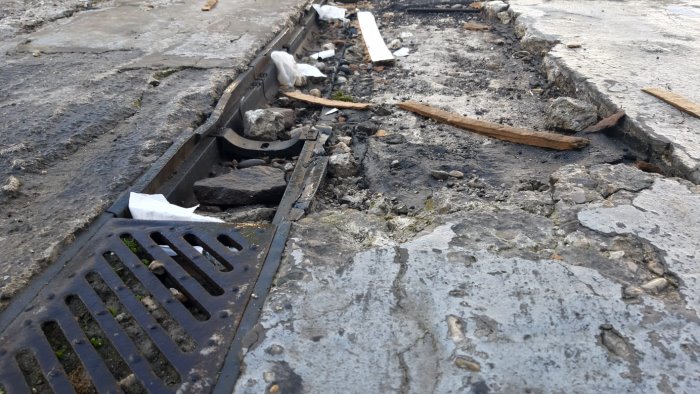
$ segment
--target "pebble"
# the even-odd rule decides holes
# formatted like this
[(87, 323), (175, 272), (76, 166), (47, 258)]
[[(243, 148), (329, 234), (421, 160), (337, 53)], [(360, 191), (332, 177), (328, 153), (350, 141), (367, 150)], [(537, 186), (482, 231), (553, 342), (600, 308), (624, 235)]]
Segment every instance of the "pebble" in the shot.
[(284, 348), (280, 345), (276, 344), (273, 344), (265, 350), (265, 352), (271, 355), (279, 355), (283, 353), (284, 352)]
[(186, 296), (178, 290), (174, 288), (171, 288), (169, 289), (174, 298), (181, 302), (185, 302), (188, 300)]
[(387, 131), (382, 129), (380, 130), (379, 130), (373, 135), (376, 137), (384, 137), (388, 135)]
[(315, 67), (321, 71), (325, 71), (327, 67), (325, 62), (318, 62), (314, 64), (314, 68)]
[(450, 176), (450, 174), (448, 172), (439, 170), (431, 170), (430, 176), (431, 175), (434, 179), (441, 180), (445, 180), (449, 178)]
[(460, 171), (456, 170), (453, 170), (448, 173), (450, 177), (461, 179), (464, 177), (464, 173)]
[(148, 269), (156, 275), (162, 275), (165, 273), (165, 269), (163, 263), (157, 260), (153, 260), (148, 266)]
[(326, 50), (335, 50), (335, 46), (334, 43), (330, 42), (322, 45), (322, 49), (325, 51)]
[(400, 161), (398, 160), (393, 160), (390, 165), (391, 168), (395, 168), (399, 166), (400, 165)]
[(266, 164), (265, 160), (261, 159), (246, 159), (238, 163), (237, 168), (242, 169)]
[(459, 368), (464, 369), (475, 372), (479, 372), (481, 370), (480, 366), (477, 362), (473, 361), (461, 356), (459, 356), (455, 358), (454, 364)]
[(336, 138), (339, 140), (337, 141), (345, 143), (348, 147), (349, 146), (352, 144), (352, 137), (348, 136), (340, 136)]
[(345, 84), (347, 82), (347, 78), (343, 76), (340, 76), (337, 78), (337, 82), (340, 84)]
[(331, 152), (334, 153), (351, 153), (351, 149), (344, 143), (342, 142), (338, 142), (337, 144), (331, 147)]
[(662, 264), (655, 260), (653, 260), (648, 262), (647, 266), (650, 271), (655, 274), (659, 276), (662, 276), (665, 272), (665, 270)]
[(144, 305), (149, 311), (153, 311), (157, 309), (158, 307), (154, 300), (149, 296), (141, 298), (141, 301)]
[(394, 39), (388, 44), (388, 48), (394, 50), (401, 48), (402, 46), (403, 45), (401, 40), (399, 39)]
[(609, 254), (610, 259), (619, 259), (623, 257), (624, 257), (625, 253), (624, 251), (610, 251)]
[(624, 290), (624, 294), (625, 298), (635, 298), (640, 296), (644, 293), (643, 289), (637, 286), (627, 286)]
[(5, 185), (4, 184), (1, 188), (2, 192), (10, 194), (18, 192), (21, 185), (21, 183), (19, 179), (14, 176), (10, 176), (7, 181)]
[(646, 290), (651, 291), (657, 292), (661, 291), (667, 287), (669, 283), (667, 279), (663, 278), (655, 278), (644, 284), (641, 287)]
[(314, 88), (314, 89), (309, 90), (309, 95), (316, 97), (321, 97), (321, 93), (319, 89)]

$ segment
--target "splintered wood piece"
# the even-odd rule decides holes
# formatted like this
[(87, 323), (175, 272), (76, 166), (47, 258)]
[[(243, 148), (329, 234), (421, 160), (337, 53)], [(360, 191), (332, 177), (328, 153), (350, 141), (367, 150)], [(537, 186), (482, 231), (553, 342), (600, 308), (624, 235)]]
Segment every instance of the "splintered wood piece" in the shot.
[(368, 103), (357, 103), (333, 100), (322, 98), (317, 97), (302, 93), (298, 91), (294, 91), (292, 92), (283, 92), (284, 95), (291, 98), (313, 104), (322, 106), (333, 107), (341, 109), (348, 109), (361, 110), (368, 109), (371, 105)]
[(428, 117), (435, 120), (501, 140), (528, 145), (561, 150), (579, 149), (589, 144), (589, 140), (584, 138), (562, 135), (553, 133), (533, 131), (479, 120), (462, 116), (432, 107), (431, 106), (412, 101), (408, 101), (399, 104), (400, 108)]
[(584, 130), (586, 132), (597, 132), (615, 126), (619, 122), (621, 118), (625, 116), (625, 110), (620, 110), (612, 115), (607, 117), (603, 119), (597, 123), (589, 127)]
[(466, 22), (462, 25), (465, 30), (476, 31), (487, 31), (491, 28), (487, 25), (475, 22)]
[(386, 45), (376, 24), (375, 18), (371, 12), (361, 11), (357, 13), (357, 17), (364, 42), (370, 57), (373, 63), (392, 62), (396, 59)]
[(202, 6), (201, 10), (204, 11), (209, 11), (213, 9), (218, 2), (218, 0), (207, 0), (205, 4)]
[(660, 99), (675, 107), (680, 110), (698, 118), (700, 118), (700, 105), (672, 92), (657, 88), (644, 88), (643, 91)]

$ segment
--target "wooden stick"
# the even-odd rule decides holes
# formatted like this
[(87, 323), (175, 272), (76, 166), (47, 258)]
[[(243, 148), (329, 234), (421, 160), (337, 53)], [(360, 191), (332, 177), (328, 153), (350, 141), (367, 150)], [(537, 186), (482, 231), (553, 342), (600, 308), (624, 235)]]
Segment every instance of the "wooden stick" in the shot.
[(700, 106), (696, 103), (692, 102), (681, 96), (671, 92), (662, 89), (656, 88), (645, 88), (641, 90), (660, 99), (677, 108), (678, 109), (698, 118), (700, 118)]
[(399, 104), (400, 108), (431, 118), (435, 120), (491, 137), (498, 139), (528, 145), (563, 150), (579, 149), (589, 144), (588, 139), (545, 132), (539, 132), (473, 119), (458, 115), (426, 105), (416, 102), (408, 101)]
[(205, 4), (202, 6), (201, 10), (204, 11), (209, 11), (213, 9), (216, 5), (218, 2), (218, 0), (207, 0)]
[(313, 104), (322, 106), (333, 107), (341, 109), (348, 109), (361, 110), (368, 109), (371, 105), (368, 103), (357, 103), (333, 100), (322, 98), (317, 97), (302, 93), (298, 91), (294, 91), (292, 92), (283, 92), (284, 95), (291, 98)]
[(491, 28), (487, 25), (475, 22), (466, 22), (462, 25), (465, 30), (478, 31), (487, 31)]
[(603, 119), (597, 123), (589, 127), (584, 130), (586, 132), (597, 132), (614, 126), (618, 123), (621, 118), (625, 116), (625, 110), (620, 110), (614, 114)]

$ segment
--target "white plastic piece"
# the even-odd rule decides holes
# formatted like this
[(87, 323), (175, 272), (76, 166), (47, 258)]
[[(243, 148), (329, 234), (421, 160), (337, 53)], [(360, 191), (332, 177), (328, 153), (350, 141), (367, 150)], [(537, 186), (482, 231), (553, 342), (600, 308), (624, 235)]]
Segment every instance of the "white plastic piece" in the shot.
[(403, 47), (394, 52), (393, 53), (394, 56), (399, 57), (404, 57), (408, 55), (410, 51), (409, 48)]
[(369, 53), (371, 59), (373, 63), (391, 61), (395, 60), (393, 55), (387, 47), (382, 37), (376, 24), (375, 18), (371, 12), (363, 11), (357, 13), (357, 17), (365, 44)]
[(333, 49), (318, 52), (310, 55), (311, 58), (316, 59), (326, 59), (335, 56), (335, 50)]
[(314, 4), (313, 7), (317, 12), (320, 20), (329, 21), (335, 19), (343, 20), (345, 17), (345, 9), (329, 5), (325, 5), (321, 6)]
[(319, 69), (314, 66), (306, 64), (297, 64), (297, 66), (299, 70), (303, 76), (310, 77), (324, 78), (327, 76), (326, 75), (322, 73)]
[(194, 212), (198, 207), (198, 205), (190, 208), (186, 208), (171, 204), (167, 200), (162, 194), (155, 194), (153, 195), (131, 192), (128, 206), (133, 218), (141, 220), (159, 220), (182, 221), (205, 222), (214, 222), (223, 223), (224, 221), (220, 219), (196, 214)]
[(273, 51), (270, 55), (277, 69), (277, 76), (279, 84), (284, 86), (293, 87), (303, 83), (303, 76), (293, 56), (283, 51)]
[(335, 113), (339, 111), (338, 108), (334, 108), (330, 110), (325, 113), (325, 115), (329, 115)]
[[(168, 245), (159, 245), (159, 246), (168, 256), (172, 257), (176, 257), (178, 254)], [(193, 247), (198, 253), (202, 254), (204, 250), (203, 247), (199, 246), (193, 246)]]

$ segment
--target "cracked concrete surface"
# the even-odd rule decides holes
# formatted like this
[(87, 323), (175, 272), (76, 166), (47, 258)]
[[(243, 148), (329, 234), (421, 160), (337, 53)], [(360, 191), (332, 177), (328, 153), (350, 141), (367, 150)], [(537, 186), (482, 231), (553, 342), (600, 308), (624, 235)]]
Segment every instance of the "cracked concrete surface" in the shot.
[(3, 186), (11, 175), (20, 181), (19, 189), (11, 193), (0, 193), (0, 251), (3, 257), (0, 266), (0, 309), (32, 277), (53, 261), (78, 231), (84, 228), (138, 178), (180, 136), (187, 135), (206, 120), (225, 88), (261, 48), (297, 15), (304, 1), (220, 2), (212, 12), (201, 12), (199, 2), (143, 1), (74, 2), (48, 3), (42, 2), (8, 3), (0, 15), (0, 182)]
[[(407, 242), (395, 241), (383, 218), (352, 210), (320, 212), (299, 222), (294, 228), (275, 287), (266, 302), (259, 328), (264, 334), (246, 351), (244, 371), (235, 392), (258, 393), (286, 383), (273, 370), (282, 362), (298, 377), (293, 392), (512, 392), (693, 392), (700, 384), (696, 275), (697, 215), (700, 191), (689, 183), (647, 174), (626, 165), (599, 165), (588, 168), (572, 164), (551, 177), (557, 209), (549, 216), (527, 212), (518, 206), (522, 191), (503, 202), (474, 199), (447, 189), (432, 195), (436, 203), (456, 207), (453, 213), (437, 215), (431, 226)], [(636, 256), (638, 236), (653, 243), (652, 253), (666, 269), (662, 274), (679, 282), (661, 291), (645, 291), (629, 298), (624, 290), (630, 286), (640, 286), (658, 276), (644, 267), (648, 257)], [(596, 198), (579, 204), (568, 197), (580, 190)], [(619, 211), (633, 206), (644, 215), (618, 215)], [(582, 223), (566, 222), (572, 212)], [(587, 183), (580, 180), (593, 174), (597, 180)]]

